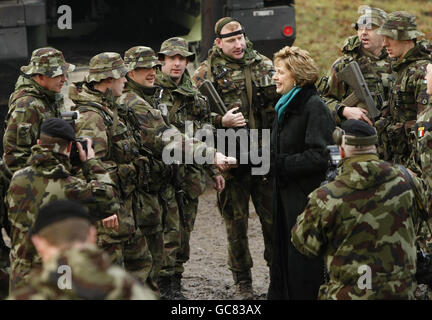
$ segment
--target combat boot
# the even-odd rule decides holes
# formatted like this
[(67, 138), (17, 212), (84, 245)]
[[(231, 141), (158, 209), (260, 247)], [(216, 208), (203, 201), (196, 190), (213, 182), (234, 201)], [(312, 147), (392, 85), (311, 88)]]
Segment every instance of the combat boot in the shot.
[(171, 277), (171, 281), (172, 299), (175, 300), (187, 300), (187, 299), (182, 292), (181, 281), (182, 275), (178, 273), (176, 273)]
[(164, 300), (170, 300), (174, 299), (173, 296), (173, 294), (171, 286), (171, 280), (172, 276), (167, 276), (163, 277), (159, 277), (158, 281), (158, 285), (160, 292), (160, 298)]
[(234, 293), (233, 296), (233, 300), (253, 300), (254, 296), (252, 284), (252, 279), (250, 270), (246, 272), (234, 272), (233, 270), (233, 276), (236, 288)]

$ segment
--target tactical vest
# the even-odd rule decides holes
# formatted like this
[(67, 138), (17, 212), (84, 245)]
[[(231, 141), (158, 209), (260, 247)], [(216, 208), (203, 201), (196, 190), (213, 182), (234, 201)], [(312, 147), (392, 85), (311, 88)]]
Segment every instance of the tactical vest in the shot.
[(103, 111), (101, 106), (93, 101), (85, 104), (79, 104), (73, 108), (76, 109), (81, 113), (92, 111), (98, 114), (104, 121), (105, 126), (107, 127), (108, 149), (106, 155), (100, 160), (105, 161), (114, 161), (117, 167), (116, 181), (121, 189), (123, 198), (126, 198), (134, 191), (137, 184), (137, 175), (133, 163), (135, 159), (139, 154), (138, 148), (133, 138), (132, 139), (127, 127), (123, 121), (119, 121), (118, 115), (114, 112), (114, 118)]
[[(419, 60), (407, 65), (403, 69), (398, 72), (396, 79), (391, 81), (391, 89), (389, 99), (390, 113), (394, 122), (404, 122), (416, 119), (418, 111), (417, 108), (417, 102), (415, 96), (415, 87), (410, 87), (409, 84), (410, 73), (409, 75), (407, 69), (416, 70), (424, 66), (428, 63), (423, 60)], [(420, 99), (425, 101), (425, 105), (428, 100), (428, 96), (425, 94)]]
[[(239, 111), (242, 112), (251, 129), (252, 127), (260, 129), (271, 127), (275, 116), (274, 105), (277, 101), (277, 95), (273, 78), (274, 70), (269, 68), (262, 63), (253, 63), (249, 65), (243, 65), (225, 60), (221, 57), (214, 57), (210, 55), (208, 61), (209, 74), (214, 85), (228, 109), (239, 107)], [(249, 90), (246, 76), (245, 68), (250, 68), (251, 80)], [(251, 97), (252, 99), (252, 111), (249, 104), (248, 90), (252, 91)], [(250, 113), (253, 112), (253, 121)]]
[[(26, 97), (32, 97), (38, 100), (42, 101), (45, 107), (49, 112), (39, 112), (39, 110), (36, 110), (41, 118), (39, 123), (37, 124), (38, 130), (36, 138), (40, 136), (40, 127), (43, 121), (49, 118), (54, 117), (59, 118), (61, 111), (59, 106), (63, 100), (56, 101), (54, 104), (48, 100), (45, 96), (41, 94), (37, 94), (36, 92), (28, 91), (25, 88), (14, 93), (9, 103), (10, 108), (9, 109), (5, 121), (5, 128), (13, 112), (19, 112), (26, 113), (28, 105), (17, 104), (16, 102), (18, 99), (22, 99)], [(17, 126), (17, 146), (31, 146), (36, 142), (31, 139), (30, 131), (35, 124), (31, 123), (19, 123)]]

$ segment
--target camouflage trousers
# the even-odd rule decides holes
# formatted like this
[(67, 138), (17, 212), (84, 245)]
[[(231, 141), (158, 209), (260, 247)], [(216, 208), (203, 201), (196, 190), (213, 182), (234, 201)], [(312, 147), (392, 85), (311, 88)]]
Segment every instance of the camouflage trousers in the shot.
[(160, 199), (163, 209), (163, 217), (162, 221), (163, 227), (163, 232), (164, 252), (162, 262), (162, 266), (159, 275), (161, 277), (166, 277), (174, 275), (177, 257), (179, 251), (181, 246), (181, 227), (177, 202), (175, 196), (175, 188), (171, 185), (166, 185), (160, 193)]
[[(248, 235), (249, 201), (251, 197), (257, 214), (260, 220), (264, 239), (264, 257), (269, 267), (271, 265), (272, 249), (272, 186), (270, 182), (266, 180), (261, 176), (252, 176), (249, 174), (244, 174), (226, 181), (225, 189), (218, 196), (218, 206), (226, 226), (228, 246), (228, 261), (229, 269), (235, 274), (238, 281), (243, 280), (250, 280), (250, 270), (253, 265), (248, 243)], [(288, 235), (286, 240), (289, 241)]]
[(185, 194), (184, 217), (184, 223), (180, 223), (181, 243), (180, 249), (177, 255), (175, 267), (175, 273), (180, 274), (184, 273), (184, 264), (189, 260), (190, 256), (190, 240), (191, 232), (193, 231), (194, 225), (198, 210), (198, 198), (192, 198)]
[(149, 284), (153, 287), (157, 287), (157, 280), (162, 264), (164, 246), (163, 241), (162, 214), (162, 207), (160, 203), (158, 194), (154, 193), (140, 192), (137, 197), (136, 206), (139, 206), (139, 213), (137, 216), (137, 225), (145, 236), (152, 260), (152, 267), (149, 276)]
[[(98, 232), (97, 246), (109, 255), (111, 263), (122, 267), (131, 274), (143, 284), (147, 283), (152, 267), (152, 257), (145, 237), (139, 228), (135, 232), (130, 235), (129, 239), (125, 240), (124, 239), (120, 240), (107, 237), (106, 234), (101, 234)], [(100, 225), (97, 230), (100, 231)]]

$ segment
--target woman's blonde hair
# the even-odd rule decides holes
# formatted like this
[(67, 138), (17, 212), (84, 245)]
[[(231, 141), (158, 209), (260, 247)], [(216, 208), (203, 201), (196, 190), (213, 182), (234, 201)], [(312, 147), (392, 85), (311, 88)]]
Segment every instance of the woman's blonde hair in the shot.
[(294, 46), (290, 47), (286, 46), (274, 54), (274, 62), (278, 61), (282, 61), (287, 69), (291, 72), (298, 87), (302, 87), (309, 84), (313, 84), (317, 81), (318, 77), (319, 70), (317, 65), (311, 57), (308, 51), (299, 48)]

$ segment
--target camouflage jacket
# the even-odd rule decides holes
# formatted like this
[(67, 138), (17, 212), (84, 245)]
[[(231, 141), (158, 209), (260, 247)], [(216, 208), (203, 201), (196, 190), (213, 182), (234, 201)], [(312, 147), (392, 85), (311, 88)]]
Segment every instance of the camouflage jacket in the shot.
[(43, 88), (36, 83), (33, 79), (20, 76), (17, 81), (14, 93), (10, 96), (8, 113), (6, 119), (6, 128), (3, 140), (4, 154), (3, 158), (6, 165), (12, 173), (26, 166), (26, 162), (31, 153), (30, 148), (35, 145), (40, 133), (40, 127), (44, 119), (55, 117), (60, 117), (60, 113), (64, 111), (63, 96)]
[[(322, 255), (329, 274), (329, 282), (322, 285), (319, 294), (319, 299), (413, 299), (416, 282), (414, 277), (416, 270), (416, 228), (419, 223), (419, 213), (416, 206), (413, 192), (407, 179), (400, 168), (393, 167), (390, 163), (379, 160), (377, 156), (369, 154), (345, 159), (339, 163), (339, 174), (334, 181), (315, 190), (309, 196), (309, 202), (303, 213), (298, 216), (296, 225), (292, 228), (292, 243), (301, 253), (310, 256)], [(362, 288), (358, 283), (364, 284), (361, 278), (364, 266), (371, 269), (371, 288)], [(419, 180), (415, 179), (415, 183), (421, 192), (423, 190)]]
[(69, 86), (69, 97), (76, 104), (71, 109), (80, 113), (79, 119), (75, 121), (76, 136), (89, 136), (92, 140), (96, 158), (101, 159), (104, 166), (110, 174), (115, 184), (117, 195), (121, 199), (122, 207), (119, 216), (119, 229), (117, 233), (111, 229), (97, 229), (108, 233), (110, 238), (126, 238), (135, 231), (135, 223), (132, 199), (137, 187), (146, 187), (147, 166), (148, 159), (139, 153), (139, 145), (133, 136), (124, 120), (118, 115), (119, 111), (113, 96), (108, 93), (104, 94), (94, 89), (91, 89), (87, 83), (80, 82)]
[[(144, 287), (125, 271), (121, 267), (115, 266), (110, 266), (109, 259), (106, 255), (95, 246), (88, 244), (82, 247), (70, 248), (56, 255), (43, 265), (43, 268), (35, 270), (29, 275), (29, 282), (27, 286), (18, 290), (8, 297), (9, 300), (152, 300), (156, 299), (154, 293), (149, 289)], [(61, 289), (61, 284), (66, 287)], [(68, 270), (72, 273), (67, 274)]]
[(69, 160), (66, 156), (44, 148), (39, 145), (35, 145), (31, 149), (32, 154), (28, 161), (29, 166), (17, 171), (12, 177), (6, 199), (9, 220), (11, 225), (11, 266), (12, 282), (18, 287), (34, 265), (40, 265), (40, 259), (33, 245), (27, 236), (29, 229), (34, 223), (39, 208), (54, 200), (65, 199), (79, 201), (89, 208), (89, 212), (98, 220), (116, 213), (119, 209), (118, 200), (115, 196), (110, 177), (99, 160), (91, 159), (83, 164), (83, 173), (86, 180), (79, 179), (71, 175), (70, 171), (71, 167)]
[[(194, 137), (196, 130), (205, 128), (213, 133), (214, 128), (212, 124), (211, 114), (207, 100), (196, 88), (192, 83), (189, 75), (186, 69), (182, 77), (181, 81), (178, 85), (167, 75), (159, 70), (156, 77), (156, 84), (160, 86), (164, 89), (160, 103), (167, 104), (170, 122), (174, 126), (189, 139)], [(206, 170), (212, 178), (219, 174), (214, 165), (204, 164), (205, 165), (188, 164), (185, 166), (181, 166), (182, 170), (187, 170), (182, 174), (185, 178), (182, 184), (182, 189), (194, 199), (204, 192), (206, 183), (203, 170)], [(194, 126), (186, 128), (186, 121), (190, 122)]]
[[(426, 184), (428, 190), (427, 194), (432, 194), (432, 104), (429, 104), (428, 107), (419, 113), (416, 124), (413, 128), (415, 135), (417, 143), (416, 144), (416, 155), (419, 162), (421, 166), (422, 178)], [(432, 212), (432, 203), (428, 203), (429, 212)]]
[(344, 82), (338, 80), (338, 72), (342, 71), (350, 62), (355, 61), (359, 64), (360, 69), (370, 91), (373, 96), (378, 110), (385, 108), (388, 104), (389, 84), (391, 71), (390, 66), (390, 59), (385, 49), (382, 49), (381, 53), (378, 57), (363, 49), (358, 36), (351, 36), (346, 41), (342, 49), (343, 56), (337, 59), (333, 64), (328, 75), (321, 79), (318, 88), (322, 97), (327, 104), (334, 116), (338, 125), (342, 120), (337, 113), (337, 106), (347, 97), (352, 93), (352, 89)]
[[(247, 41), (247, 49), (243, 59), (237, 60), (228, 57), (214, 44), (213, 48), (210, 50), (208, 59), (201, 63), (200, 67), (196, 70), (193, 76), (194, 83), (199, 87), (204, 80), (210, 80), (213, 84), (224, 102), (228, 110), (238, 106), (240, 112), (242, 112), (250, 128), (252, 128), (251, 123), (250, 109), (247, 92), (245, 71), (248, 67), (251, 71), (252, 89), (252, 108), (253, 112), (254, 128), (259, 129), (270, 129), (273, 123), (275, 113), (274, 106), (277, 102), (279, 97), (277, 93), (274, 81), (272, 77), (275, 71), (271, 60), (264, 56), (253, 50), (251, 41)], [(221, 114), (214, 122), (217, 127), (221, 127)]]
[(424, 80), (426, 70), (426, 66), (429, 62), (429, 56), (422, 45), (417, 45), (405, 54), (402, 60), (392, 63), (393, 74), (390, 86), (388, 110), (383, 110), (383, 116), (375, 124), (385, 148), (385, 160), (404, 165), (420, 175), (422, 170), (419, 167), (418, 160), (415, 154), (415, 137), (411, 135), (412, 127), (415, 125), (418, 114), (422, 113), (428, 104), (429, 100), (426, 90), (426, 84)]

